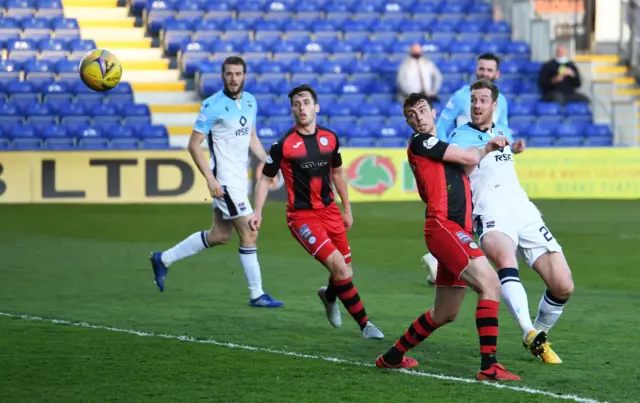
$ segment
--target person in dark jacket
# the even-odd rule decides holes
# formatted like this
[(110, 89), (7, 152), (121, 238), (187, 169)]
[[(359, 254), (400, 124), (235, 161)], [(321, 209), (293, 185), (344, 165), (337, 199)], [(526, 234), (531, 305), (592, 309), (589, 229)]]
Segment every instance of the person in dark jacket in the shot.
[(542, 100), (549, 102), (556, 102), (563, 104), (570, 102), (589, 102), (589, 98), (576, 90), (581, 86), (580, 74), (575, 64), (569, 59), (567, 47), (558, 45), (555, 58), (543, 64), (540, 70), (538, 80), (538, 84), (542, 93)]

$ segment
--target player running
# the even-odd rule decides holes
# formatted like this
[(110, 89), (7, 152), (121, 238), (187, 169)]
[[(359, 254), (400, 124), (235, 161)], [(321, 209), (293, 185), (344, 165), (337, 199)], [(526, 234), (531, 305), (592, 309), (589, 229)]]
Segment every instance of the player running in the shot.
[(421, 198), (427, 204), (424, 234), (427, 246), (441, 263), (437, 275), (434, 307), (416, 319), (407, 330), (386, 353), (377, 358), (376, 365), (381, 368), (411, 368), (419, 365), (415, 359), (405, 356), (406, 352), (426, 339), (438, 328), (455, 320), (466, 292), (466, 284), (470, 285), (479, 295), (476, 312), (476, 324), (479, 336), (481, 357), (481, 366), (476, 378), (480, 380), (521, 380), (518, 376), (510, 373), (497, 361), (498, 311), (500, 295), (500, 283), (497, 275), (472, 238), (471, 191), (467, 174), (488, 154), (508, 145), (508, 140), (501, 136), (494, 137), (482, 147), (461, 148), (439, 140), (436, 136), (434, 124), (435, 111), (423, 94), (411, 94), (404, 102), (404, 113), (408, 124), (414, 131), (407, 150), (409, 163), (415, 177)]
[[(470, 97), (471, 95), (470, 85), (465, 85), (453, 94), (438, 118), (436, 125), (436, 129), (438, 138), (443, 141), (447, 141), (449, 135), (454, 128), (468, 123), (471, 119)], [(494, 53), (485, 53), (478, 56), (476, 67), (476, 79), (484, 79), (494, 82), (500, 77), (500, 60)], [(493, 115), (493, 121), (504, 126), (508, 126), (508, 105), (504, 96), (499, 93), (498, 106)], [(437, 261), (430, 252), (422, 258), (423, 266), (431, 273), (428, 280), (432, 285), (437, 269)]]
[[(557, 321), (574, 289), (571, 271), (559, 244), (545, 224), (538, 209), (530, 200), (519, 182), (514, 165), (513, 155), (524, 151), (525, 143), (521, 140), (489, 155), (470, 176), (473, 196), (473, 213), (481, 245), (488, 258), (494, 263), (502, 284), (502, 295), (509, 309), (521, 328), (524, 346), (546, 363), (557, 364), (563, 362), (551, 348), (547, 338), (548, 332)], [(492, 123), (492, 113), (497, 107), (499, 90), (492, 82), (481, 80), (471, 85), (471, 123), (456, 128), (449, 137), (449, 142), (465, 147), (484, 145), (496, 136), (505, 136), (512, 141), (511, 131), (505, 126)], [(532, 324), (526, 292), (519, 279), (517, 251), (529, 266), (539, 274), (548, 288), (541, 298), (535, 324)]]
[[(243, 59), (238, 57), (228, 57), (222, 65), (222, 74), (224, 89), (204, 100), (190, 138), (188, 149), (199, 170), (206, 179), (209, 190), (213, 199), (213, 223), (211, 229), (197, 232), (171, 248), (163, 252), (153, 252), (150, 258), (157, 287), (161, 292), (165, 289), (164, 280), (170, 265), (206, 249), (227, 243), (234, 227), (240, 239), (239, 257), (248, 285), (250, 295), (249, 306), (273, 308), (284, 306), (282, 302), (273, 299), (263, 291), (260, 267), (257, 256), (257, 239), (258, 233), (250, 229), (248, 223), (253, 210), (247, 196), (249, 184), (248, 174), (249, 150), (263, 163), (267, 160), (267, 155), (256, 133), (257, 102), (252, 94), (243, 90), (246, 74), (246, 65)], [(206, 139), (211, 157), (208, 162), (201, 148), (201, 144)]]
[[(353, 224), (347, 184), (342, 166), (339, 141), (335, 133), (316, 124), (316, 116), (319, 111), (318, 98), (313, 88), (307, 85), (300, 85), (288, 93), (296, 125), (272, 145), (269, 157), (254, 191), (255, 211), (249, 225), (255, 230), (259, 230), (262, 220), (262, 210), (267, 198), (269, 182), (281, 168), (288, 194), (286, 213), (289, 230), (297, 241), (331, 272), (328, 285), (319, 289), (318, 294), (325, 307), (327, 318), (336, 329), (343, 323), (337, 301), (339, 299), (360, 327), (362, 338), (382, 339), (384, 334), (369, 320), (357, 290), (352, 281), (351, 252), (346, 233)], [(342, 214), (334, 201), (332, 182), (342, 201), (344, 210)]]

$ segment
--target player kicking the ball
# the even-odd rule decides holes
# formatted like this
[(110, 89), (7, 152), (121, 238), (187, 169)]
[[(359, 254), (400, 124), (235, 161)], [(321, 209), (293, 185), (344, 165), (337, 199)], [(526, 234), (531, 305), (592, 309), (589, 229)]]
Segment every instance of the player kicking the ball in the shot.
[[(546, 335), (559, 318), (574, 288), (571, 271), (560, 246), (547, 227), (538, 209), (530, 200), (520, 184), (515, 169), (513, 155), (524, 151), (525, 145), (522, 140), (486, 157), (470, 177), (473, 195), (473, 213), (480, 244), (487, 256), (495, 265), (502, 284), (502, 296), (511, 313), (521, 328), (524, 346), (546, 363), (558, 364), (563, 362), (551, 348)], [(471, 85), (471, 123), (456, 128), (449, 136), (449, 142), (463, 147), (484, 145), (496, 136), (505, 136), (512, 140), (511, 130), (506, 127), (492, 123), (491, 117), (499, 101), (497, 87), (489, 81), (481, 80)], [(535, 325), (531, 320), (526, 291), (519, 280), (517, 253), (545, 282), (547, 289), (541, 298)]]
[(384, 354), (377, 358), (376, 365), (382, 368), (411, 368), (419, 365), (415, 359), (405, 356), (407, 351), (422, 342), (438, 328), (455, 320), (469, 284), (479, 297), (476, 312), (476, 323), (480, 343), (481, 365), (476, 377), (480, 380), (521, 380), (518, 376), (510, 373), (497, 361), (498, 313), (500, 294), (500, 283), (497, 275), (482, 252), (472, 240), (471, 190), (467, 174), (488, 154), (508, 145), (508, 140), (501, 136), (493, 138), (482, 147), (462, 148), (437, 140), (434, 123), (435, 113), (424, 94), (412, 94), (406, 98), (403, 108), (407, 122), (414, 131), (407, 150), (409, 164), (415, 177), (420, 196), (427, 205), (424, 233), (426, 245), (440, 263), (436, 279), (436, 290), (434, 307), (416, 319), (400, 339)]
[[(254, 191), (255, 211), (249, 225), (255, 230), (259, 230), (262, 220), (262, 210), (267, 198), (270, 180), (281, 170), (284, 177), (288, 195), (286, 213), (288, 227), (294, 237), (313, 257), (324, 265), (330, 273), (329, 284), (319, 289), (318, 294), (325, 307), (328, 320), (336, 329), (342, 325), (341, 315), (337, 302), (338, 298), (361, 328), (362, 338), (382, 339), (384, 334), (369, 320), (357, 290), (352, 281), (351, 252), (346, 232), (350, 229), (353, 223), (347, 185), (342, 166), (339, 142), (336, 134), (315, 123), (319, 107), (316, 92), (309, 85), (300, 85), (288, 93), (296, 125), (271, 146), (269, 157)], [(335, 201), (331, 183), (333, 182), (345, 208), (342, 214)]]
[[(283, 303), (275, 300), (263, 291), (260, 267), (257, 257), (257, 233), (249, 228), (249, 219), (253, 211), (247, 196), (248, 190), (248, 167), (249, 149), (263, 163), (267, 160), (267, 155), (256, 134), (257, 103), (253, 95), (243, 90), (246, 73), (246, 65), (243, 59), (236, 57), (228, 57), (222, 65), (222, 76), (225, 89), (204, 100), (190, 138), (188, 149), (200, 171), (206, 179), (210, 193), (214, 199), (213, 206), (214, 217), (211, 229), (197, 232), (173, 247), (163, 252), (153, 252), (150, 258), (157, 287), (161, 292), (165, 289), (164, 280), (170, 265), (206, 249), (227, 243), (234, 228), (240, 239), (239, 258), (245, 274), (250, 294), (249, 305), (253, 307), (281, 307)], [(210, 161), (207, 161), (200, 144), (206, 139), (210, 154)]]

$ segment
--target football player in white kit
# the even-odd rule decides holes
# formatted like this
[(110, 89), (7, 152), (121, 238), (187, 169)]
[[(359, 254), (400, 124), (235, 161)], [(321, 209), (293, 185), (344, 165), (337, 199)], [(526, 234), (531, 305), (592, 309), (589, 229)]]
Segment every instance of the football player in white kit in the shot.
[[(228, 57), (222, 65), (222, 76), (225, 88), (204, 100), (190, 138), (188, 150), (205, 179), (213, 199), (213, 223), (210, 229), (196, 232), (173, 247), (163, 252), (153, 252), (150, 258), (157, 287), (160, 291), (164, 291), (164, 279), (171, 264), (214, 246), (226, 244), (235, 228), (240, 240), (239, 257), (248, 285), (250, 296), (249, 305), (255, 307), (282, 307), (283, 303), (275, 300), (267, 293), (263, 292), (260, 267), (257, 257), (257, 232), (250, 230), (248, 223), (253, 211), (247, 194), (249, 189), (248, 176), (249, 150), (262, 162), (257, 171), (261, 171), (261, 167), (267, 159), (267, 154), (256, 134), (256, 125), (258, 105), (253, 95), (243, 89), (246, 73), (246, 65), (243, 59), (238, 57)], [(201, 145), (206, 139), (210, 155), (209, 161), (202, 150)]]
[[(495, 265), (501, 281), (501, 294), (511, 313), (520, 326), (523, 336), (523, 345), (546, 363), (558, 364), (562, 362), (550, 346), (546, 335), (559, 318), (566, 303), (573, 292), (574, 286), (570, 269), (559, 244), (545, 224), (538, 209), (530, 200), (519, 182), (515, 169), (513, 155), (524, 151), (525, 143), (521, 140), (514, 143), (510, 128), (492, 123), (492, 115), (497, 106), (499, 90), (494, 84), (486, 80), (480, 80), (471, 85), (471, 122), (455, 129), (448, 137), (448, 142), (462, 147), (481, 146), (496, 135), (507, 136), (512, 145), (488, 155), (470, 176), (475, 226), (481, 246), (486, 255)], [(526, 292), (519, 279), (517, 253), (545, 282), (547, 289), (540, 301), (535, 325), (531, 319)]]

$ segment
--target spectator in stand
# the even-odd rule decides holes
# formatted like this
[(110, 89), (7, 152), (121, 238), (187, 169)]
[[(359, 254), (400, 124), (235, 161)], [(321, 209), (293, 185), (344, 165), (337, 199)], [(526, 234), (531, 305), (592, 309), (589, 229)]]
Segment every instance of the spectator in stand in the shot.
[(542, 93), (542, 97), (543, 101), (565, 104), (569, 102), (589, 102), (589, 98), (585, 95), (577, 91), (581, 84), (580, 74), (576, 66), (568, 57), (568, 49), (561, 45), (556, 48), (556, 57), (542, 65), (539, 73), (538, 84)]
[(426, 95), (430, 102), (439, 102), (437, 95), (442, 85), (443, 80), (441, 72), (435, 64), (430, 60), (422, 55), (422, 48), (420, 44), (416, 43), (411, 46), (408, 56), (404, 59), (399, 68), (397, 76), (397, 82), (399, 90), (403, 98), (412, 93), (418, 93)]

